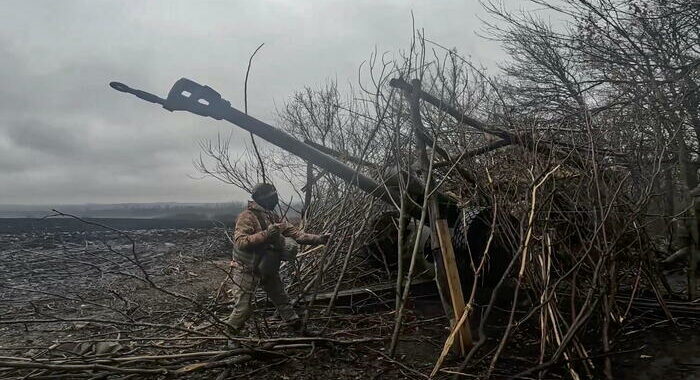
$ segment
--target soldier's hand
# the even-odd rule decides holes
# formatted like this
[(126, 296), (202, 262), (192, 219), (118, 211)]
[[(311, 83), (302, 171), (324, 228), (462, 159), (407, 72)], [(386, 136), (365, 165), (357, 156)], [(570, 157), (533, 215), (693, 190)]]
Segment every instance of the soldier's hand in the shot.
[(267, 230), (269, 238), (278, 238), (281, 234), (283, 227), (284, 229), (284, 224), (282, 223), (278, 223), (276, 224), (270, 224), (267, 228)]
[(322, 234), (324, 235), (320, 235), (318, 239), (318, 243), (319, 245), (323, 245), (327, 244), (330, 239), (331, 234)]

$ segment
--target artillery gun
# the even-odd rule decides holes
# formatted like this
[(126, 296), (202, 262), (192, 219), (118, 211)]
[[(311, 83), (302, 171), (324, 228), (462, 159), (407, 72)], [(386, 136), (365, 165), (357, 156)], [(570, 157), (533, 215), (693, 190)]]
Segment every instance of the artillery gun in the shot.
[[(175, 83), (165, 99), (153, 94), (132, 88), (119, 82), (111, 82), (109, 86), (118, 91), (132, 94), (143, 100), (161, 105), (168, 111), (185, 111), (219, 120), (225, 120), (337, 176), (365, 192), (390, 204), (395, 204), (401, 195), (396, 190), (397, 174), (386, 176), (381, 182), (369, 177), (350, 167), (331, 155), (323, 151), (323, 147), (301, 141), (283, 131), (244, 113), (231, 106), (230, 102), (222, 98), (220, 94), (211, 88), (182, 77)], [(469, 294), (473, 280), (472, 264), (481, 259), (492, 224), (490, 209), (486, 208), (475, 210), (461, 210), (453, 199), (445, 194), (439, 192), (434, 195), (441, 210), (446, 217), (451, 228), (456, 261), (464, 293)], [(509, 260), (511, 250), (498, 238), (489, 250), (490, 262), (490, 269), (484, 277), (485, 283), (497, 281), (502, 275)], [(408, 192), (417, 199), (421, 199), (424, 188), (418, 179), (411, 178), (408, 182)], [(420, 219), (420, 209), (413, 207), (408, 210), (409, 214), (416, 219)], [(430, 243), (426, 240), (424, 252), (429, 260), (434, 253), (429, 249)], [(389, 255), (383, 259), (395, 260), (395, 256)], [(396, 252), (395, 247), (386, 252)], [(391, 237), (388, 245), (392, 244)]]

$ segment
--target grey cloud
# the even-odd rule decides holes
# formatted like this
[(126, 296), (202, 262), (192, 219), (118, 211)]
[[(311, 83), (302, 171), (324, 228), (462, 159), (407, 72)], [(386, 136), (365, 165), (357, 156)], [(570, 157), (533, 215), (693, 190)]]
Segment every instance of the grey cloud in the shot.
[(244, 198), (245, 194), (211, 180), (193, 180), (187, 175), (196, 174), (191, 160), (199, 155), (198, 140), (232, 132), (239, 143), (233, 148), (241, 150), (247, 134), (224, 123), (181, 113), (171, 114), (162, 109), (109, 89), (107, 84), (114, 79), (164, 96), (173, 82), (184, 75), (216, 88), (235, 105), (242, 105), (243, 77), (249, 54), (261, 42), (267, 43), (254, 62), (249, 92), (250, 113), (267, 121), (274, 121), (274, 104), (281, 105), (294, 90), (336, 78), (342, 83), (355, 80), (359, 64), (374, 50), (391, 51), (407, 48), (411, 32), (410, 13), (413, 9), (417, 22), (432, 38), (492, 64), (500, 57), (497, 47), (475, 37), (480, 10), (477, 2), (451, 1), (438, 2), (368, 1), (190, 1), (158, 0), (145, 2), (95, 1), (8, 0), (0, 2), (0, 113), (0, 203), (37, 203), (163, 201), (221, 201)]
[(60, 156), (71, 154), (81, 147), (80, 136), (75, 129), (63, 127), (56, 123), (48, 124), (41, 120), (33, 119), (22, 119), (14, 123), (10, 124), (6, 130), (6, 135), (10, 141), (19, 147), (29, 149), (35, 154), (42, 153)]

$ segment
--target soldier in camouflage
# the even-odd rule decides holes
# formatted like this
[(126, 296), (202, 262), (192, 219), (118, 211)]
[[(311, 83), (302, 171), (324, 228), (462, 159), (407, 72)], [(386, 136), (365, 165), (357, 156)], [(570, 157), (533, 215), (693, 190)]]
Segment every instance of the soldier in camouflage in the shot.
[(249, 203), (247, 209), (240, 213), (236, 221), (234, 234), (233, 267), (232, 277), (234, 284), (233, 294), (235, 303), (232, 313), (226, 321), (232, 333), (237, 334), (253, 311), (251, 303), (258, 285), (261, 285), (276, 308), (280, 318), (293, 328), (300, 328), (300, 318), (294, 310), (285, 291), (279, 272), (280, 262), (294, 258), (299, 244), (319, 245), (328, 243), (329, 235), (318, 235), (308, 234), (285, 222), (273, 211), (279, 202), (276, 189), (272, 184), (260, 183), (252, 189), (251, 194), (253, 201)]

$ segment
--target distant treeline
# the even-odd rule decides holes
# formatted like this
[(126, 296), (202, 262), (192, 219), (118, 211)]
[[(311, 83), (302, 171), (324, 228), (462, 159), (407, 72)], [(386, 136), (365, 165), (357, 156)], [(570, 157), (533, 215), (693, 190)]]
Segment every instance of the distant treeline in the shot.
[(140, 203), (106, 204), (62, 205), (0, 205), (0, 218), (40, 218), (52, 213), (52, 209), (86, 218), (104, 218), (127, 219), (135, 218), (142, 219), (163, 219), (186, 220), (213, 221), (231, 222), (241, 212), (246, 205), (242, 202), (230, 202), (228, 203)]
[[(103, 231), (109, 229), (101, 226), (82, 222), (73, 218), (62, 217), (58, 218), (0, 218), (0, 234), (43, 233), (97, 231)], [(214, 220), (176, 219), (116, 218), (87, 218), (86, 221), (93, 222), (116, 229), (125, 231), (136, 230), (171, 229), (226, 227), (231, 228), (233, 224), (233, 219), (218, 222)]]

